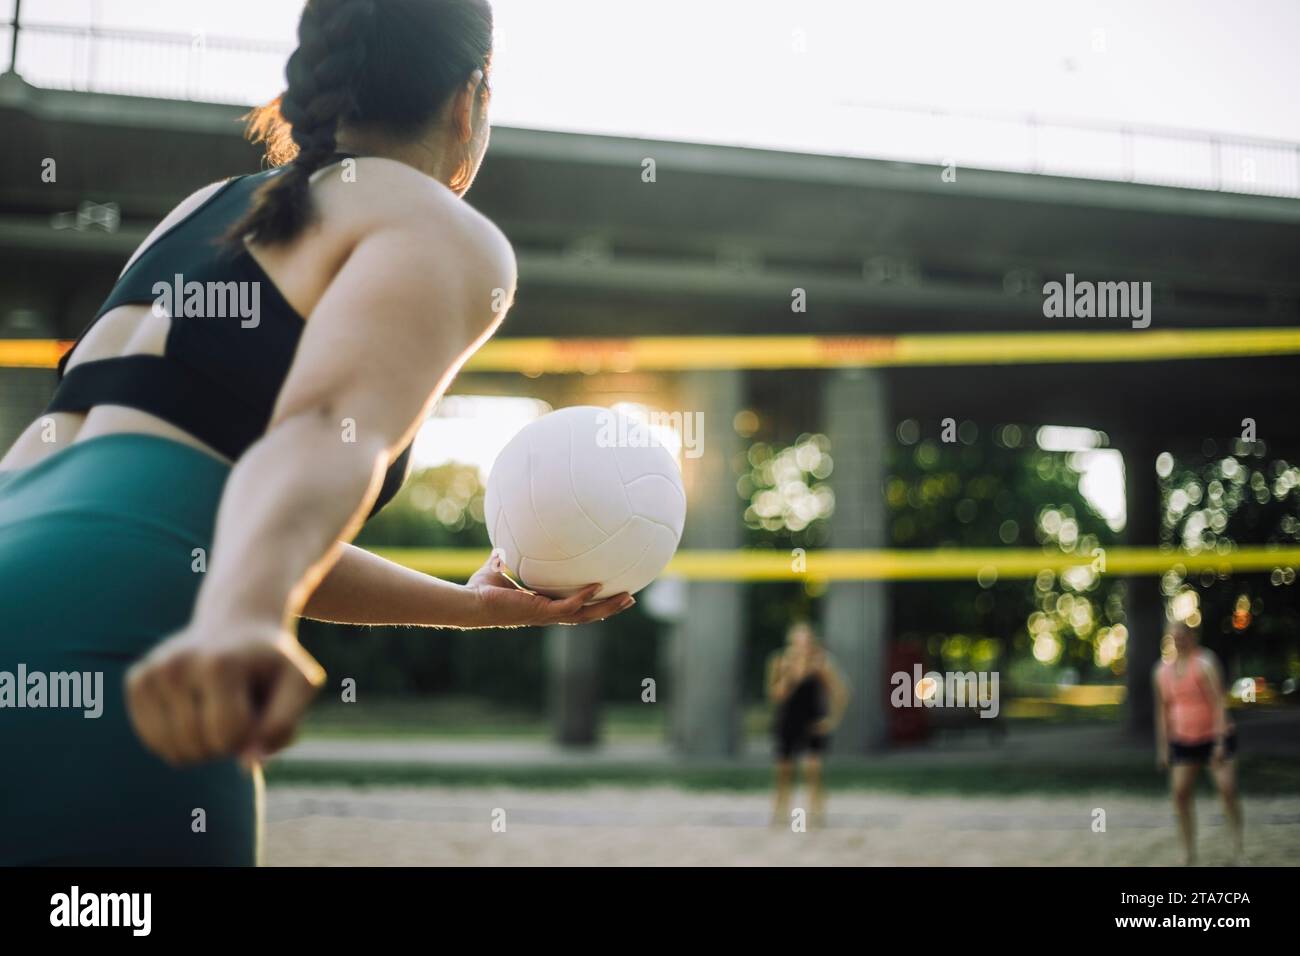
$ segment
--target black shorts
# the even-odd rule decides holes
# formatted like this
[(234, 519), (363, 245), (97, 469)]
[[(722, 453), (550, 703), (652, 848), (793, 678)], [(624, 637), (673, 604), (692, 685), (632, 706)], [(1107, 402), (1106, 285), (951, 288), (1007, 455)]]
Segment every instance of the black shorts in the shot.
[(779, 760), (790, 760), (806, 752), (812, 755), (818, 756), (824, 752), (829, 739), (827, 735), (808, 732), (779, 732), (776, 736), (776, 755)]
[[(1214, 748), (1214, 740), (1193, 744), (1186, 744), (1170, 740), (1169, 745), (1169, 764), (1205, 764), (1209, 762)], [(1235, 731), (1224, 737), (1224, 751), (1225, 757), (1233, 757), (1236, 752), (1236, 735)]]

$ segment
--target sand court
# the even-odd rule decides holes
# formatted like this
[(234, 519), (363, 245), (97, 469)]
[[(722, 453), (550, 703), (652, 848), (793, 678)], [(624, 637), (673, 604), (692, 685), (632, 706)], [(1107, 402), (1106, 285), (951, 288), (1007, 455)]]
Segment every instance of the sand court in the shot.
[[(375, 788), (271, 786), (267, 793), (266, 865), (653, 865), (1012, 865), (1150, 866), (1180, 863), (1171, 807), (1166, 799), (1103, 793), (1064, 796), (986, 797), (928, 796), (860, 791), (832, 793), (825, 828), (802, 833), (769, 826), (770, 800), (766, 793), (691, 791), (668, 787), (531, 790), (509, 787), (455, 788)], [(1293, 865), (1300, 859), (1300, 797), (1245, 798), (1246, 860), (1252, 864)], [(1218, 804), (1208, 795), (1197, 802), (1200, 860), (1206, 867), (1227, 864), (1230, 849)], [(1106, 833), (1093, 831), (1096, 809), (1105, 810)], [(505, 830), (494, 830), (492, 821), (504, 818)]]

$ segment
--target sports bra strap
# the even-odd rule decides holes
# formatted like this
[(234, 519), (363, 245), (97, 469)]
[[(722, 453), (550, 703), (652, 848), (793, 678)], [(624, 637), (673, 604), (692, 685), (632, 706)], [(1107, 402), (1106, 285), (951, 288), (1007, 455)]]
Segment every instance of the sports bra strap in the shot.
[[(136, 354), (92, 361), (73, 366), (65, 375), (46, 411), (85, 413), (98, 404), (104, 403), (134, 408), (156, 416), (189, 433), (198, 435), (206, 443), (232, 461), (265, 430), (266, 424), (251, 406), (235, 414), (227, 403), (238, 400), (237, 394), (209, 382), (196, 370), (183, 367), (161, 355)], [(213, 401), (213, 395), (219, 391), (222, 402)]]

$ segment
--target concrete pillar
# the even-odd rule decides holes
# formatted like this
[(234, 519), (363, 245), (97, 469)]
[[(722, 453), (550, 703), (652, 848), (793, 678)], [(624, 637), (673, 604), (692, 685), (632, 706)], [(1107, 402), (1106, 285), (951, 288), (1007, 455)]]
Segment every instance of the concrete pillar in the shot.
[[(887, 548), (887, 515), (882, 489), (886, 469), (885, 452), (891, 440), (887, 389), (883, 373), (872, 369), (853, 369), (828, 372), (823, 385), (824, 417), (834, 463), (832, 481), (836, 503), (829, 544), (836, 548)], [(823, 638), (832, 656), (838, 661), (853, 691), (844, 719), (833, 738), (832, 750), (839, 753), (860, 754), (885, 746), (888, 742), (886, 661), (888, 653), (889, 591), (885, 581), (839, 581), (831, 583), (826, 597)]]
[[(673, 629), (671, 654), (673, 673), (668, 695), (673, 709), (672, 734), (675, 747), (685, 755), (705, 757), (729, 756), (738, 752), (742, 744), (740, 678), (745, 624), (743, 583), (690, 581), (687, 586), (686, 613)], [(687, 373), (683, 376), (681, 392), (684, 412), (703, 412), (703, 453), (697, 458), (683, 458), (683, 475), (688, 497), (688, 511), (682, 548), (732, 550), (742, 546), (742, 504), (736, 492), (735, 459), (746, 450), (732, 423), (744, 403), (744, 373), (733, 371)]]
[[(1125, 725), (1129, 732), (1142, 737), (1153, 736), (1154, 704), (1151, 681), (1152, 668), (1159, 658), (1161, 641), (1166, 629), (1165, 604), (1158, 575), (1145, 575), (1126, 578), (1126, 606), (1127, 650)], [(1126, 543), (1132, 547), (1150, 547), (1158, 544), (1161, 521), (1161, 501), (1154, 461), (1163, 449), (1155, 436), (1133, 435), (1119, 447), (1124, 456), (1126, 508)]]
[(563, 746), (588, 746), (597, 743), (600, 710), (599, 663), (601, 639), (608, 624), (604, 622), (595, 622), (580, 626), (553, 626), (546, 629), (545, 649), (548, 684), (547, 698), (555, 741)]

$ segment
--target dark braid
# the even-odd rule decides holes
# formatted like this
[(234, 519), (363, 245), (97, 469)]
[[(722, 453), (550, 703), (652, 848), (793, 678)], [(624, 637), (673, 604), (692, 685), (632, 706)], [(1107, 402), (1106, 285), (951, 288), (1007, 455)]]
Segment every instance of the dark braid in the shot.
[(336, 138), (340, 122), (354, 118), (357, 108), (357, 82), (366, 64), (366, 35), (374, 15), (374, 0), (309, 0), (301, 19), (298, 32), (299, 45), (289, 59), (286, 69), (288, 87), (279, 99), (279, 111), (298, 150), (287, 167), (261, 187), (248, 214), (227, 233), (226, 240), (240, 244), (247, 238), (266, 244), (282, 243), (294, 237), (312, 220), (309, 177), (337, 152)]
[(298, 30), (299, 45), (285, 67), (289, 87), (276, 101), (249, 113), (249, 138), (266, 144), (268, 160), (283, 168), (257, 191), (251, 210), (224, 236), (233, 249), (241, 249), (247, 239), (263, 244), (285, 243), (298, 235), (313, 219), (309, 178), (335, 154), (340, 123), (373, 129), (399, 139), (417, 139), (449, 100), (478, 69), (485, 75), (477, 94), (486, 100), (492, 49), (492, 12), (487, 0), (308, 0)]

